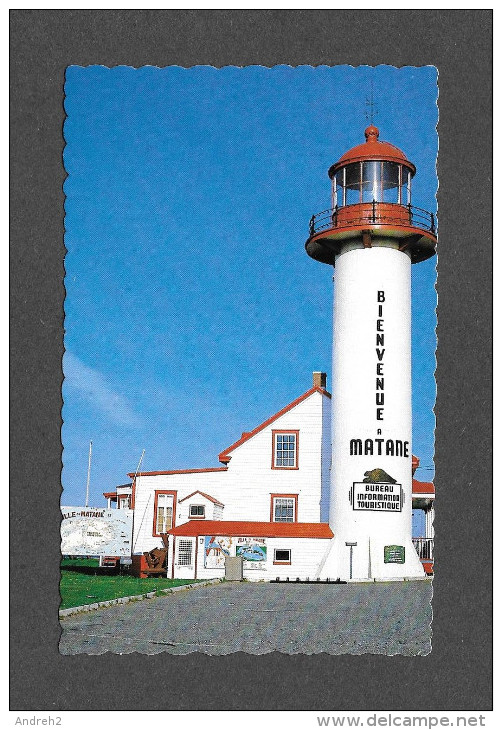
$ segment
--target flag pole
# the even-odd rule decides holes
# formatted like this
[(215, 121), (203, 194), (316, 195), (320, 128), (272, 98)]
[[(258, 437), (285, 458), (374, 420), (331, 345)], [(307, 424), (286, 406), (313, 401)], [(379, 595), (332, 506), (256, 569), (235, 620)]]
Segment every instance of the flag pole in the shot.
[(89, 504), (89, 493), (90, 477), (91, 469), (92, 447), (92, 441), (91, 439), (89, 448), (88, 465), (87, 479), (86, 490), (86, 494), (85, 507), (87, 508)]

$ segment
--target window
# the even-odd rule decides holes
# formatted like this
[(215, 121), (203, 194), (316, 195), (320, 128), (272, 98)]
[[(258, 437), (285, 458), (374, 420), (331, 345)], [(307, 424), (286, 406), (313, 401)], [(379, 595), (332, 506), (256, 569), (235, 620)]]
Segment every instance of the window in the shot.
[(297, 509), (298, 495), (271, 495), (271, 522), (297, 522)]
[(274, 501), (274, 522), (294, 522), (294, 500), (290, 498), (276, 498)]
[(356, 204), (360, 202), (361, 172), (361, 167), (360, 163), (353, 163), (355, 164), (350, 164), (345, 168), (345, 200), (344, 205)]
[(190, 505), (189, 513), (189, 517), (192, 518), (201, 519), (205, 518), (205, 506), (203, 505)]
[(273, 449), (272, 468), (283, 469), (298, 469), (298, 441), (299, 431), (291, 431), (283, 432), (273, 431)]
[(175, 492), (155, 492), (154, 520), (153, 535), (158, 536), (162, 533), (168, 532), (174, 525), (174, 514)]
[(118, 506), (119, 509), (129, 509), (130, 504), (130, 500), (129, 496), (121, 496), (123, 497), (119, 497), (119, 501)]
[(381, 177), (381, 173), (382, 163), (379, 161), (368, 161), (362, 163), (362, 202), (382, 201), (382, 192), (381, 188), (382, 184)]
[(291, 549), (274, 549), (274, 564), (286, 564), (291, 565)]
[(192, 541), (188, 540), (180, 539), (178, 542), (178, 562), (177, 560), (179, 566), (191, 566), (192, 562)]
[(395, 203), (400, 203), (401, 201), (400, 182), (403, 170), (401, 166), (395, 163), (389, 162), (382, 162), (382, 199), (384, 202)]
[(411, 170), (407, 167), (391, 161), (375, 160), (367, 161), (349, 164), (337, 171), (333, 181), (332, 193), (333, 197), (333, 205), (343, 206), (361, 203), (384, 202), (406, 205), (411, 203)]

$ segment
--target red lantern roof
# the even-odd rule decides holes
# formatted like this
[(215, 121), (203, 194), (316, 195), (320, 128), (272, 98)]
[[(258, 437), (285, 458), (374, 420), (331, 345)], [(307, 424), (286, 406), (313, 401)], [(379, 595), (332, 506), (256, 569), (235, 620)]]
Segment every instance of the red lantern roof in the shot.
[(337, 171), (337, 170), (349, 164), (362, 161), (371, 160), (388, 161), (402, 164), (411, 170), (413, 176), (416, 172), (416, 168), (399, 148), (387, 142), (378, 141), (379, 131), (376, 126), (370, 125), (365, 131), (366, 142), (352, 148), (343, 155), (335, 164), (331, 166), (328, 173), (332, 179)]

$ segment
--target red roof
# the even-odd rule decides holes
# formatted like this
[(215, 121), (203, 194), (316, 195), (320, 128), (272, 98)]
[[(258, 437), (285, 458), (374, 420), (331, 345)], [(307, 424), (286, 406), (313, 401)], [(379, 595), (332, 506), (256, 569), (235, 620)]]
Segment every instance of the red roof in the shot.
[(179, 500), (179, 504), (187, 499), (188, 499), (196, 494), (200, 494), (203, 497), (216, 504), (220, 506), (224, 506), (223, 503), (222, 503), (209, 495), (199, 490), (196, 490), (187, 496)]
[(371, 125), (365, 131), (366, 142), (352, 148), (348, 151), (330, 168), (329, 173), (331, 178), (338, 169), (354, 162), (358, 162), (364, 160), (379, 160), (390, 161), (400, 163), (411, 169), (413, 175), (415, 172), (415, 167), (400, 149), (391, 143), (378, 141), (379, 131), (377, 127)]
[(414, 479), (412, 481), (412, 494), (435, 494), (435, 488), (433, 483), (429, 482), (421, 482)]
[(170, 530), (168, 534), (179, 536), (199, 536), (212, 535), (254, 537), (280, 537), (303, 538), (320, 538), (331, 539), (333, 535), (328, 523), (290, 523), (205, 520), (197, 520), (182, 524)]
[(314, 386), (301, 396), (262, 423), (253, 430), (249, 432), (244, 432), (239, 440), (234, 443), (219, 454), (219, 461), (223, 463), (228, 463), (231, 458), (230, 453), (276, 420), (316, 392), (331, 398), (331, 394), (324, 389), (316, 386)]
[(227, 467), (213, 467), (211, 468), (201, 468), (187, 469), (175, 470), (161, 471), (139, 472), (137, 474), (133, 473), (129, 473), (128, 476), (132, 478), (136, 476), (150, 476), (167, 475), (184, 474), (201, 473), (210, 472), (227, 471)]
[(114, 492), (107, 492), (103, 493), (103, 496), (107, 499), (111, 499), (112, 501), (116, 501), (117, 497), (117, 495), (116, 491)]

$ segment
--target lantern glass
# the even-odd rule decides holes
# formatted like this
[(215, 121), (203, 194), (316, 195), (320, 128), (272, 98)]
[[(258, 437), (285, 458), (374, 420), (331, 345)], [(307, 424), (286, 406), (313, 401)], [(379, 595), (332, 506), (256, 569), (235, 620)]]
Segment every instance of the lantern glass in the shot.
[(363, 174), (362, 175), (362, 202), (382, 201), (382, 163), (379, 161), (368, 161), (362, 163)]
[(369, 160), (350, 164), (337, 171), (333, 183), (333, 207), (336, 205), (340, 206), (371, 202), (401, 204), (406, 205), (411, 199), (411, 174), (407, 168), (395, 162), (374, 160)]
[(345, 171), (346, 203), (346, 205), (356, 204), (361, 202), (361, 163), (355, 163), (346, 166)]
[(399, 191), (400, 181), (400, 170), (403, 167), (398, 164), (391, 162), (383, 162), (382, 165), (383, 201), (390, 203), (399, 203), (400, 201)]

